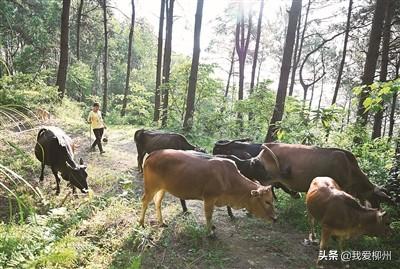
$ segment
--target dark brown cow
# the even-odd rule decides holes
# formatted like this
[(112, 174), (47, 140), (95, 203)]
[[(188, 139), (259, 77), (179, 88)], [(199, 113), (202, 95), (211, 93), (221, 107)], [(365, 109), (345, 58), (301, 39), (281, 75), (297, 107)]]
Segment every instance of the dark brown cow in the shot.
[(60, 179), (58, 175), (60, 171), (62, 178), (69, 182), (75, 194), (75, 187), (79, 188), (82, 193), (88, 193), (88, 188), (86, 168), (83, 164), (83, 160), (81, 158), (78, 165), (74, 160), (74, 152), (73, 154), (74, 147), (71, 139), (64, 131), (57, 127), (51, 126), (39, 130), (37, 137), (37, 142), (35, 146), (35, 155), (41, 163), (41, 168), (40, 181), (43, 181), (44, 177), (44, 171), (45, 165), (49, 165), (56, 179), (57, 186), (56, 191), (57, 196), (60, 192)]
[(189, 143), (183, 135), (175, 133), (168, 133), (157, 131), (152, 131), (141, 129), (135, 132), (134, 138), (136, 145), (138, 154), (137, 159), (139, 171), (143, 172), (143, 162), (145, 155), (157, 150), (164, 149), (189, 150), (194, 150), (202, 152), (206, 152), (200, 148)]
[(337, 236), (339, 239), (340, 248), (342, 248), (342, 241), (349, 238), (363, 235), (376, 236), (388, 236), (391, 232), (389, 225), (390, 223), (386, 213), (378, 210), (361, 206), (353, 196), (341, 190), (338, 184), (331, 177), (318, 177), (312, 180), (312, 181), (306, 197), (307, 210), (311, 221), (311, 229), (310, 238), (312, 241), (315, 237), (314, 224), (314, 220), (320, 222), (322, 228), (320, 246), (321, 250), (326, 249), (330, 236)]
[[(368, 200), (374, 208), (379, 208), (380, 203), (384, 201), (391, 202), (390, 197), (368, 180), (367, 176), (361, 171), (356, 159), (352, 153), (348, 151), (336, 148), (322, 148), (311, 146), (291, 144), (275, 143), (263, 144), (264, 150), (268, 150), (268, 156), (272, 150), (277, 164), (270, 167), (265, 167), (272, 177), (271, 183), (276, 182), (282, 183), (292, 190), (300, 192), (307, 192), (311, 182), (315, 177), (324, 176), (334, 178), (342, 189), (363, 202)], [(290, 171), (285, 178), (280, 178), (281, 171)], [(278, 171), (275, 167), (279, 167)], [(263, 155), (261, 151), (260, 155)]]
[(224, 206), (228, 205), (234, 208), (245, 208), (257, 217), (269, 220), (276, 220), (273, 204), (273, 198), (270, 186), (263, 186), (248, 179), (239, 172), (235, 164), (231, 160), (220, 158), (208, 158), (198, 154), (177, 150), (171, 150), (162, 150), (151, 153), (145, 162), (144, 169), (144, 194), (142, 200), (142, 211), (140, 220), (140, 224), (144, 227), (144, 220), (146, 211), (149, 203), (153, 198), (156, 206), (157, 217), (160, 225), (164, 225), (161, 213), (161, 204), (165, 191), (181, 199), (190, 199), (203, 200), (208, 232), (212, 232), (212, 214), (215, 206)]

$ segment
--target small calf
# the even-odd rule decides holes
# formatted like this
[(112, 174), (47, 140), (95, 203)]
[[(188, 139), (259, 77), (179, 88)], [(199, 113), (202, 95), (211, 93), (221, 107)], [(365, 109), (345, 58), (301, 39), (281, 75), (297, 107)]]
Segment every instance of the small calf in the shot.
[[(322, 228), (320, 244), (321, 251), (327, 247), (328, 241), (331, 236), (338, 236), (341, 249), (343, 240), (363, 235), (374, 236), (388, 236), (391, 232), (389, 219), (385, 212), (375, 209), (365, 207), (360, 205), (355, 198), (341, 189), (334, 179), (327, 177), (316, 177), (312, 181), (306, 197), (306, 203), (311, 225), (310, 239), (313, 240), (315, 237), (314, 222), (315, 220), (321, 223)], [(321, 262), (318, 259), (317, 263)]]

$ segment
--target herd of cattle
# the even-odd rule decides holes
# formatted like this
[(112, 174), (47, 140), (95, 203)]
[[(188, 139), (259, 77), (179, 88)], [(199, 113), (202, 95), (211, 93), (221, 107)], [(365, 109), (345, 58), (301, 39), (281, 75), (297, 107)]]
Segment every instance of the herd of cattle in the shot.
[[(143, 172), (144, 184), (144, 193), (142, 199), (142, 210), (139, 223), (143, 226), (148, 205), (153, 199), (159, 224), (164, 226), (161, 210), (161, 203), (166, 191), (181, 199), (182, 211), (187, 211), (185, 200), (195, 199), (204, 201), (204, 209), (207, 228), (210, 235), (214, 235), (215, 227), (211, 224), (214, 207), (227, 206), (228, 214), (233, 217), (231, 207), (236, 209), (245, 208), (253, 215), (263, 219), (275, 221), (277, 217), (274, 206), (275, 195), (274, 188), (281, 188), (293, 197), (298, 198), (300, 192), (307, 192), (306, 203), (311, 226), (310, 240), (315, 240), (314, 221), (321, 222), (322, 230), (320, 244), (321, 249), (325, 249), (330, 236), (336, 236), (341, 240), (360, 235), (387, 236), (391, 233), (389, 217), (379, 209), (382, 202), (392, 203), (391, 198), (382, 190), (369, 181), (358, 165), (357, 160), (351, 152), (336, 148), (324, 148), (295, 144), (274, 143), (254, 144), (247, 139), (231, 140), (221, 140), (216, 142), (211, 156), (204, 150), (189, 143), (183, 135), (142, 129), (135, 132), (134, 138), (137, 148), (138, 169)], [(81, 158), (79, 164), (74, 161), (72, 140), (58, 127), (48, 127), (40, 130), (38, 134), (35, 155), (42, 164), (41, 180), (43, 180), (43, 170), (45, 165), (49, 165), (56, 179), (57, 185), (57, 195), (60, 191), (58, 172), (68, 182), (75, 193), (75, 186), (84, 193), (88, 193), (87, 174)], [(146, 153), (148, 157), (144, 160)]]

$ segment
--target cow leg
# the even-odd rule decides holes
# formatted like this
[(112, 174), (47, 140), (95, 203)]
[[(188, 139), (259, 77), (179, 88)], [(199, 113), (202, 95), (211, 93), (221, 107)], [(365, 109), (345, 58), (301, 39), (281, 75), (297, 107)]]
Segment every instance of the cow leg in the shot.
[(43, 161), (41, 164), (41, 172), (39, 180), (42, 181), (44, 180), (44, 172), (45, 164)]
[[(300, 194), (297, 192), (293, 191), (289, 189), (284, 185), (279, 183), (278, 183), (274, 185), (276, 186), (274, 187), (280, 188), (286, 193), (290, 195), (292, 198), (296, 199), (300, 198)], [(276, 199), (274, 192), (273, 191), (274, 197)]]
[(315, 229), (315, 219), (309, 214), (308, 213), (308, 218), (310, 226), (309, 242), (312, 244), (317, 242), (316, 234)]
[(230, 206), (227, 206), (227, 212), (229, 216), (231, 219), (232, 220), (234, 220), (235, 217), (234, 216), (232, 210)]
[(184, 214), (188, 212), (188, 211), (185, 200), (181, 199), (180, 200), (180, 201), (182, 208)]
[(72, 193), (75, 194), (76, 194), (76, 187), (72, 185), (71, 187), (72, 189)]
[(149, 194), (145, 192), (142, 198), (142, 206), (141, 217), (139, 221), (139, 223), (143, 228), (144, 226), (144, 220), (146, 211), (148, 207), (148, 205), (153, 198), (154, 197), (154, 193)]
[(204, 200), (204, 208), (206, 220), (207, 231), (209, 235), (211, 238), (215, 238), (215, 234), (214, 231), (215, 227), (213, 227), (212, 222), (212, 216), (214, 208), (214, 205), (215, 201), (213, 200)]
[(272, 186), (271, 189), (272, 194), (275, 201), (277, 201), (277, 197), (274, 190), (275, 190), (274, 186)]
[(56, 195), (59, 195), (60, 193), (60, 181), (61, 181), (58, 175), (58, 171), (53, 167), (51, 167), (51, 169), (56, 180)]
[(141, 147), (137, 147), (137, 153), (138, 151), (137, 159), (137, 163), (139, 172), (143, 172), (143, 160), (146, 153), (144, 152), (143, 151)]
[(157, 192), (153, 199), (154, 203), (155, 203), (157, 218), (160, 226), (163, 227), (167, 227), (167, 225), (163, 222), (161, 208), (161, 203), (163, 199), (165, 192), (164, 190), (161, 190)]
[[(327, 248), (328, 242), (331, 235), (331, 231), (327, 228), (326, 227), (322, 227), (321, 237), (320, 246), (320, 252), (326, 250)], [(317, 264), (319, 267), (324, 260), (320, 260), (320, 257), (318, 257), (317, 260)]]

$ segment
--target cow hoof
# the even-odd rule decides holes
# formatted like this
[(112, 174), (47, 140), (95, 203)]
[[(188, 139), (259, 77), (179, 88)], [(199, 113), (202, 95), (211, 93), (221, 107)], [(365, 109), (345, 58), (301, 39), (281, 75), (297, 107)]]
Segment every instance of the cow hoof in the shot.
[(312, 241), (308, 239), (304, 239), (301, 244), (306, 247), (311, 247), (313, 245), (313, 241)]
[(186, 210), (187, 211), (182, 211), (182, 215), (185, 216), (187, 216), (191, 214), (190, 211)]
[(40, 177), (39, 180), (41, 183), (44, 179), (44, 177)]
[(218, 239), (217, 238), (217, 237), (214, 231), (213, 231), (206, 237), (208, 238), (212, 240)]

